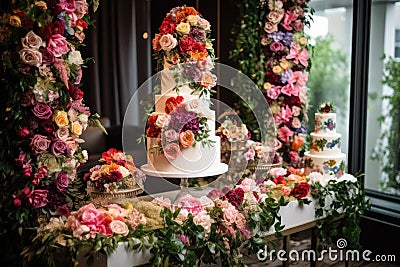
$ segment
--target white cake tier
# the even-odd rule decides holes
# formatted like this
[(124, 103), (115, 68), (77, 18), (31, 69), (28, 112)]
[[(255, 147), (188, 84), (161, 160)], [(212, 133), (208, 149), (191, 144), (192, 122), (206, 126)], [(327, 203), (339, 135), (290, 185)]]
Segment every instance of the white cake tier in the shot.
[[(209, 108), (210, 104), (210, 98), (199, 98), (199, 95), (193, 94), (186, 94), (182, 95), (180, 94), (183, 98), (182, 104), (186, 106), (188, 111), (193, 111), (201, 115), (209, 118), (215, 120), (215, 115), (213, 111)], [(167, 100), (172, 97), (176, 98), (178, 95), (174, 91), (170, 91), (167, 94), (155, 95), (155, 112), (160, 113), (165, 113), (165, 104)]]
[(315, 113), (315, 125), (314, 132), (317, 134), (329, 134), (336, 133), (336, 114), (334, 113), (325, 113), (323, 114), (319, 113)]
[(312, 155), (309, 151), (304, 153), (305, 165), (305, 171), (306, 175), (312, 172), (319, 172), (324, 175), (333, 175), (338, 178), (342, 176), (345, 172), (346, 160), (346, 155), (342, 153), (338, 155), (323, 156), (319, 155)]
[(341, 153), (341, 137), (342, 135), (338, 133), (329, 134), (321, 134), (311, 133), (310, 135), (311, 139), (310, 148), (310, 154), (314, 155), (329, 156), (336, 155), (340, 155)]
[(147, 147), (148, 163), (149, 167), (157, 171), (162, 172), (180, 173), (183, 174), (199, 173), (207, 171), (214, 168), (219, 170), (221, 157), (220, 154), (220, 138), (217, 136), (212, 136), (208, 139), (215, 142), (210, 146), (204, 145), (203, 147), (201, 143), (196, 143), (195, 147), (182, 148), (176, 158), (172, 160), (168, 160), (163, 153), (156, 148), (162, 146), (160, 138), (147, 138)]
[[(197, 82), (195, 81), (187, 81), (183, 82), (183, 81), (178, 82), (178, 86), (179, 87), (175, 88), (177, 85), (174, 75), (175, 70), (174, 67), (171, 69), (164, 69), (161, 73), (161, 94), (168, 94), (172, 89), (175, 93), (177, 90), (179, 95), (191, 95), (193, 91), (193, 89), (189, 87), (189, 83), (193, 82)], [(179, 77), (176, 78), (179, 79)]]

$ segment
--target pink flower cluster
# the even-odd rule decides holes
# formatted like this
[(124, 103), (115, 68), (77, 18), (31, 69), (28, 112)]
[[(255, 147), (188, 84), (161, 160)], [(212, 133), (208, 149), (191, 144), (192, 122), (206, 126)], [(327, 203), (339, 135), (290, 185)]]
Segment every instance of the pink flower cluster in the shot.
[(295, 145), (291, 145), (299, 135), (306, 133), (305, 122), (308, 120), (307, 113), (308, 104), (306, 83), (308, 79), (308, 71), (310, 57), (308, 50), (308, 40), (303, 31), (305, 20), (305, 10), (309, 1), (296, 1), (268, 0), (264, 7), (267, 14), (264, 23), (264, 30), (261, 42), (263, 52), (267, 60), (265, 63), (265, 82), (263, 88), (263, 92), (269, 104), (274, 117), (278, 135), (277, 145), (277, 149), (285, 162), (291, 166), (297, 167), (301, 167), (300, 152), (304, 147), (298, 146), (299, 142)]
[[(15, 62), (14, 70), (20, 77), (17, 86), (20, 93), (18, 105), (25, 117), (20, 125), (16, 125), (16, 139), (21, 146), (15, 148), (21, 152), (15, 160), (18, 170), (24, 178), (22, 186), (18, 187), (29, 186), (14, 194), (14, 205), (32, 208), (48, 208), (54, 211), (68, 202), (65, 193), (70, 183), (76, 179), (78, 167), (87, 160), (87, 152), (82, 150), (79, 145), (84, 142), (80, 137), (83, 131), (87, 128), (91, 114), (88, 107), (83, 102), (83, 91), (79, 89), (84, 61), (77, 47), (84, 39), (84, 30), (89, 26), (88, 3), (84, 0), (55, 0), (53, 1), (31, 1), (21, 9), (15, 9), (12, 14), (4, 14), (11, 20), (3, 19), (0, 26), (6, 31), (14, 32), (10, 38), (19, 37), (15, 41), (3, 39), (4, 44), (10, 44), (3, 54), (3, 61)], [(30, 193), (26, 195), (27, 189), (31, 188)]]
[(82, 239), (95, 238), (98, 233), (106, 236), (110, 236), (117, 234), (124, 236), (128, 235), (129, 231), (136, 229), (139, 224), (146, 224), (146, 219), (143, 214), (139, 213), (136, 209), (125, 209), (115, 204), (108, 205), (106, 209), (97, 208), (91, 203), (82, 207), (77, 211), (71, 213), (71, 214), (67, 219), (65, 226), (68, 230), (72, 232), (72, 235), (76, 238)]

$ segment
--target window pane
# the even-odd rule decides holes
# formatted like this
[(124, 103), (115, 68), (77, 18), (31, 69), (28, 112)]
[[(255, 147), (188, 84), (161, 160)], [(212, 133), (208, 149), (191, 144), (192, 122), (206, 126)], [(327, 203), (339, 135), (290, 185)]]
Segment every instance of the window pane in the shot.
[(337, 120), (336, 131), (342, 135), (342, 141), (341, 148), (342, 152), (347, 154), (348, 146), (349, 110), (351, 59), (352, 20), (353, 4), (351, 0), (345, 1), (341, 0), (321, 1), (310, 1), (310, 6), (315, 9), (315, 13), (313, 17), (314, 22), (311, 23), (311, 27), (307, 33), (310, 35), (315, 46), (312, 59), (312, 65), (308, 81), (310, 106), (308, 114), (309, 118), (308, 131), (310, 133), (314, 131), (314, 114), (317, 110), (319, 104), (326, 101), (333, 102), (336, 108)]
[[(399, 28), (400, 30), (400, 7), (399, 2), (384, 1), (380, 2), (373, 2), (371, 13), (371, 30), (369, 76), (369, 92), (367, 122), (366, 167), (366, 188), (381, 191), (386, 193), (400, 195), (400, 166), (399, 162), (400, 156), (400, 117), (399, 107), (400, 75), (400, 66), (398, 60), (392, 58), (400, 57)], [(387, 82), (383, 82), (385, 76), (384, 73), (390, 76)], [(384, 54), (386, 59), (381, 59)], [(387, 99), (381, 99), (387, 95)]]

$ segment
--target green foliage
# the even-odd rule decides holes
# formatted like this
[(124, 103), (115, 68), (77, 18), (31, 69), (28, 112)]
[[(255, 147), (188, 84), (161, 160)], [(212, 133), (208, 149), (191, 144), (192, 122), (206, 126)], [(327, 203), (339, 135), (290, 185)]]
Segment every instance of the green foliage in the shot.
[[(313, 118), (318, 108), (318, 104), (327, 101), (334, 103), (337, 111), (342, 117), (346, 114), (348, 99), (349, 75), (348, 55), (341, 50), (333, 48), (334, 39), (332, 35), (328, 35), (327, 37), (317, 37), (312, 53), (312, 66), (310, 70), (309, 78), (307, 83), (307, 87), (310, 88), (309, 93), (309, 103), (317, 106), (309, 108), (308, 115), (309, 118)], [(309, 120), (308, 129), (314, 129), (314, 120)]]
[(400, 195), (400, 133), (399, 135), (400, 127), (400, 78), (400, 63), (391, 57), (387, 58), (384, 57), (385, 62), (384, 67), (384, 74), (382, 83), (392, 89), (392, 94), (382, 96), (382, 100), (387, 102), (387, 112), (379, 117), (378, 120), (381, 125), (389, 125), (389, 127), (384, 127), (376, 146), (372, 155), (372, 159), (379, 160), (382, 165), (382, 172), (387, 175), (387, 179), (384, 179), (382, 183), (382, 191), (393, 191)]
[(320, 249), (324, 246), (335, 244), (339, 238), (344, 238), (347, 242), (346, 249), (360, 249), (360, 243), (359, 242), (361, 229), (359, 225), (360, 216), (364, 214), (364, 212), (370, 208), (370, 204), (365, 195), (362, 184), (359, 181), (343, 180), (338, 181), (334, 180), (330, 180), (328, 184), (324, 187), (317, 183), (313, 183), (311, 190), (313, 196), (318, 202), (315, 212), (316, 218), (321, 218), (317, 223), (318, 231), (317, 233), (319, 238), (322, 242)]

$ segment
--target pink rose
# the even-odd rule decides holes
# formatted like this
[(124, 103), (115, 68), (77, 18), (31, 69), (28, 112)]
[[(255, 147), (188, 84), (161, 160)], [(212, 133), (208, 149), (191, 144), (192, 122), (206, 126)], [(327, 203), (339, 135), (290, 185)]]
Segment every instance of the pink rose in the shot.
[(209, 215), (208, 216), (207, 211), (203, 210), (202, 209), (195, 217), (194, 215), (193, 222), (197, 225), (201, 225), (204, 229), (206, 233), (209, 233), (211, 230), (211, 225), (213, 221)]
[(34, 178), (35, 179), (31, 182), (36, 185), (39, 184), (40, 181), (45, 178), (48, 174), (48, 170), (46, 166), (41, 166), (43, 167), (40, 167), (37, 173), (35, 173)]
[(33, 108), (32, 111), (36, 117), (37, 117), (40, 119), (46, 120), (50, 118), (51, 117), (53, 113), (50, 107), (46, 104), (38, 102)]
[(65, 141), (69, 136), (69, 131), (68, 127), (63, 127), (59, 128), (56, 132), (56, 136), (60, 139)]
[(78, 19), (81, 19), (84, 15), (88, 13), (88, 5), (86, 1), (87, 0), (75, 0), (75, 9), (74, 13), (75, 13)]
[(178, 140), (178, 134), (174, 129), (170, 129), (168, 130), (164, 132), (163, 131), (163, 135), (164, 137), (166, 142), (169, 143), (174, 142)]
[(164, 156), (169, 160), (173, 160), (177, 158), (180, 152), (180, 148), (178, 144), (174, 143), (171, 143), (163, 147)]
[(295, 163), (299, 162), (300, 158), (299, 154), (295, 151), (291, 151), (289, 154), (290, 159), (292, 163), (297, 164)]
[(38, 208), (46, 206), (48, 203), (47, 195), (48, 191), (49, 190), (43, 190), (39, 189), (33, 191), (28, 195), (28, 199), (29, 203), (34, 207), (32, 208)]
[(55, 57), (53, 53), (53, 52), (46, 48), (40, 51), (42, 55), (42, 62), (45, 64), (52, 64), (54, 62), (55, 58)]
[(60, 0), (58, 6), (64, 11), (71, 12), (75, 11), (75, 8), (74, 1), (68, 0)]
[(293, 26), (295, 31), (302, 31), (304, 27), (303, 22), (301, 20), (297, 20), (295, 21)]
[(21, 39), (22, 46), (25, 48), (29, 48), (38, 50), (41, 45), (42, 45), (42, 41), (41, 37), (37, 35), (32, 31), (30, 31), (25, 37)]
[(289, 195), (290, 195), (291, 191), (291, 189), (287, 186), (282, 186), (280, 191), (281, 191), (282, 194), (286, 196)]
[(50, 38), (48, 42), (47, 47), (50, 51), (52, 51), (55, 56), (56, 57), (60, 57), (65, 54), (69, 51), (68, 45), (65, 37), (59, 34), (55, 34)]
[(201, 212), (203, 209), (201, 201), (198, 199), (189, 195), (185, 195), (187, 196), (181, 197), (178, 201), (179, 205), (181, 208), (186, 210), (194, 216)]
[(82, 68), (80, 67), (77, 68), (78, 75), (75, 80), (74, 84), (76, 85), (80, 84), (82, 77)]
[(18, 52), (20, 53), (19, 54), (21, 59), (23, 63), (28, 65), (33, 66), (39, 67), (42, 62), (42, 55), (39, 51), (28, 48), (24, 48)]
[(29, 106), (33, 106), (36, 102), (36, 99), (32, 91), (29, 91), (25, 93), (22, 97), (21, 101), (21, 105), (25, 107)]
[(280, 90), (281, 86), (272, 86), (267, 92), (268, 97), (274, 100), (277, 99), (280, 93)]
[(208, 31), (206, 30), (210, 30), (211, 26), (209, 22), (210, 21), (208, 21), (205, 19), (201, 17), (199, 17), (197, 21), (198, 24), (200, 28), (203, 28), (201, 29)]
[(67, 149), (67, 145), (65, 141), (62, 140), (57, 138), (58, 139), (53, 140), (52, 144), (51, 145), (51, 153), (55, 156), (57, 157), (58, 156), (65, 153)]
[(20, 127), (22, 128), (18, 131), (18, 135), (23, 138), (26, 137), (30, 135), (30, 131), (28, 127)]
[(161, 48), (166, 51), (170, 51), (174, 48), (176, 47), (177, 43), (177, 39), (173, 37), (174, 36), (170, 34), (166, 34), (162, 36), (161, 36), (159, 41), (160, 43)]
[(228, 226), (233, 225), (235, 223), (236, 219), (236, 217), (238, 213), (237, 209), (231, 204), (226, 208), (224, 208), (222, 209), (223, 213), (224, 222), (226, 222)]
[(30, 143), (32, 150), (35, 154), (39, 154), (42, 153), (47, 150), (50, 144), (50, 140), (45, 136), (39, 134), (35, 134), (32, 138)]
[(275, 52), (280, 51), (282, 51), (284, 48), (283, 44), (280, 42), (272, 42), (270, 45), (270, 49)]
[(283, 168), (272, 168), (271, 170), (270, 168), (269, 174), (273, 176), (283, 176), (287, 174), (287, 170)]
[(277, 25), (271, 22), (266, 22), (264, 28), (264, 30), (268, 33), (272, 33), (278, 31), (278, 29)]
[(96, 208), (93, 204), (94, 203), (91, 203), (85, 206), (80, 209), (81, 215), (81, 219), (82, 223), (87, 224), (92, 224), (96, 225), (98, 222), (98, 218), (101, 214), (101, 211), (97, 209)]
[(118, 234), (125, 236), (127, 236), (129, 232), (129, 230), (127, 224), (119, 220), (113, 220), (109, 225), (110, 228), (113, 233)]
[(249, 149), (248, 150), (248, 151), (244, 153), (244, 156), (247, 161), (250, 160), (254, 160), (255, 154), (255, 150), (251, 148)]
[(25, 163), (22, 166), (22, 170), (23, 176), (28, 178), (29, 177), (31, 176), (32, 172), (32, 166), (30, 165), (30, 161)]
[(26, 162), (27, 158), (27, 154), (21, 151), (19, 155), (17, 156), (19, 157), (15, 159), (16, 164), (19, 166), (21, 166)]
[(69, 183), (69, 181), (68, 174), (64, 172), (59, 172), (55, 181), (55, 183), (56, 187), (59, 192), (65, 192), (67, 187), (68, 187)]
[(255, 190), (257, 185), (256, 184), (255, 180), (249, 178), (245, 178), (238, 187), (242, 188), (244, 191), (245, 192), (251, 192)]

